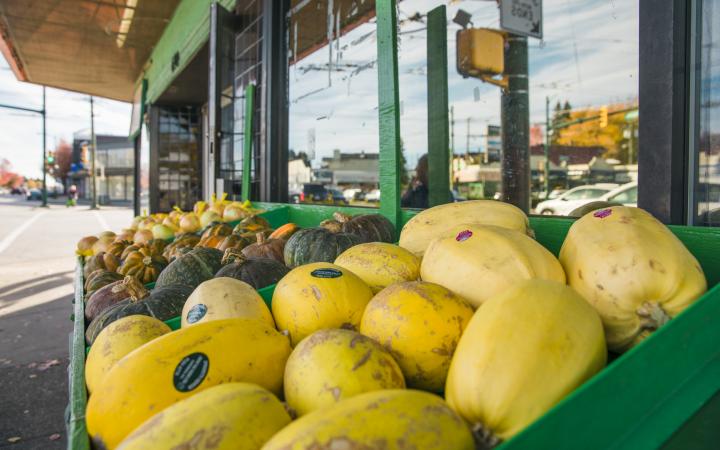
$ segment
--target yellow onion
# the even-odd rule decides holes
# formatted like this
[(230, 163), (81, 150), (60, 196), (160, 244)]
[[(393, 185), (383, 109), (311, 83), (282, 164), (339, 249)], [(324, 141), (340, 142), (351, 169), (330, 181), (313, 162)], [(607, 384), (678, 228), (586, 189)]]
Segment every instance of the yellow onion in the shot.
[(162, 225), (163, 225), (169, 228), (175, 232), (177, 232), (179, 229), (178, 223), (168, 216), (162, 221)]
[(200, 217), (199, 221), (200, 221), (201, 228), (205, 228), (214, 222), (221, 222), (222, 220), (221, 215), (216, 212), (212, 210), (208, 210), (203, 213)]
[(114, 242), (127, 241), (133, 242), (134, 238), (135, 230), (129, 229), (123, 229), (120, 233), (115, 236)]
[(76, 254), (80, 256), (93, 256), (93, 249), (92, 251), (93, 246), (98, 239), (96, 236), (86, 236), (79, 240), (76, 247)]
[(152, 234), (154, 239), (168, 240), (174, 238), (174, 233), (173, 229), (165, 225), (161, 224), (156, 224), (152, 229)]
[(150, 217), (148, 217), (144, 219), (138, 224), (138, 230), (151, 230), (154, 225), (156, 224), (155, 220)]
[(237, 202), (234, 202), (229, 205), (225, 207), (222, 216), (223, 222), (230, 222), (239, 221), (243, 219), (248, 216), (248, 213), (243, 209), (241, 204)]
[(181, 231), (187, 233), (194, 233), (200, 230), (201, 226), (198, 216), (195, 213), (189, 212), (183, 214), (180, 219), (179, 224)]
[(143, 229), (142, 230), (138, 230), (133, 236), (133, 240), (135, 244), (145, 244), (150, 241), (153, 237), (153, 233), (151, 230)]

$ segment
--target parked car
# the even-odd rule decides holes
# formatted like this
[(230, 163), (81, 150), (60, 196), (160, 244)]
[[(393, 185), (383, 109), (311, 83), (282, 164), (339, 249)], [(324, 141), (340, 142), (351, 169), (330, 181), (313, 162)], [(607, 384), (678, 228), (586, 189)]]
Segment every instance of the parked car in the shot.
[(617, 188), (617, 184), (599, 184), (578, 186), (565, 192), (554, 199), (546, 200), (541, 202), (536, 206), (535, 211), (540, 214), (545, 215), (567, 215), (572, 211), (577, 208), (592, 201), (601, 200), (602, 196)]
[(638, 189), (637, 182), (629, 182), (605, 194), (596, 200), (598, 200), (622, 204), (622, 205), (636, 207), (637, 203)]
[(11, 195), (24, 195), (25, 193), (24, 189), (21, 187), (16, 187), (11, 190)]
[(294, 203), (320, 203), (340, 205), (347, 205), (348, 201), (344, 197), (343, 192), (337, 189), (327, 187), (321, 184), (311, 183), (303, 184), (303, 191), (301, 192), (289, 193), (290, 201)]
[(42, 191), (39, 189), (30, 189), (27, 194), (26, 199), (30, 201), (33, 200), (42, 200)]
[(369, 202), (379, 202), (381, 194), (379, 189), (374, 189), (365, 195), (365, 200)]

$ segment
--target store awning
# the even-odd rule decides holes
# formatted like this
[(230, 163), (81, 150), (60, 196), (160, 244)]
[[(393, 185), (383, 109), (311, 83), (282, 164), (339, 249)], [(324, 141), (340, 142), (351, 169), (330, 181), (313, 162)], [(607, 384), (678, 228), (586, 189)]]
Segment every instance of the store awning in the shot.
[(159, 38), (180, 0), (1, 0), (0, 5), (0, 50), (19, 80), (131, 102), (133, 96), (134, 86), (153, 47)]

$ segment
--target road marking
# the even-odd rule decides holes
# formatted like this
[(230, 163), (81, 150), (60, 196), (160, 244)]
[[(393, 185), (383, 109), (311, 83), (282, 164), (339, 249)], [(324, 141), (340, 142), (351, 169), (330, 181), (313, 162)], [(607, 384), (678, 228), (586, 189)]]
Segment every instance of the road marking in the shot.
[(6, 236), (0, 243), (0, 253), (4, 252), (13, 242), (16, 239), (21, 235), (23, 231), (27, 230), (34, 222), (44, 215), (48, 211), (39, 211), (27, 221), (14, 231)]
[(16, 239), (26, 230), (38, 219), (44, 215), (48, 211), (39, 211), (32, 217), (23, 224), (18, 228), (4, 238), (0, 243), (0, 254), (10, 246), (13, 242)]
[(93, 211), (93, 213), (96, 218), (100, 224), (104, 229), (103, 231), (107, 231), (110, 230), (110, 227), (106, 221), (101, 215), (98, 211)]

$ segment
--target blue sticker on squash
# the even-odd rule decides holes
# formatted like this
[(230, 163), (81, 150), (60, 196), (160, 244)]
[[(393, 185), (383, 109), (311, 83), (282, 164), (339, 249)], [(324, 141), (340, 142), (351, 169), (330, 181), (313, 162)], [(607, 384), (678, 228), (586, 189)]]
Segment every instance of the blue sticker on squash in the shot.
[(188, 392), (193, 390), (198, 387), (205, 378), (209, 369), (209, 359), (204, 353), (196, 352), (185, 357), (177, 364), (173, 377), (174, 388), (180, 392)]
[(207, 311), (206, 305), (202, 304), (195, 304), (189, 311), (186, 317), (187, 323), (190, 324), (196, 323), (204, 317)]
[(311, 272), (311, 276), (318, 278), (338, 278), (343, 275), (341, 271), (331, 268), (320, 268), (322, 269), (317, 269)]

